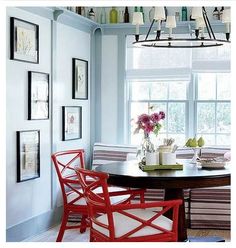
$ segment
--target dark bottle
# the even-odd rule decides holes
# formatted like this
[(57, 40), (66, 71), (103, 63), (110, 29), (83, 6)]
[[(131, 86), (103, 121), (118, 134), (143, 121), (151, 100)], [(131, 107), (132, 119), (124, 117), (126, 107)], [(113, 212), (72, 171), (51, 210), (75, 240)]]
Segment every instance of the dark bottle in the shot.
[(219, 20), (220, 18), (220, 13), (218, 9), (217, 8), (216, 6), (212, 14), (213, 16), (213, 20)]
[(95, 19), (95, 11), (94, 13), (93, 8), (91, 8), (88, 14), (89, 19), (90, 19), (94, 21)]
[(220, 20), (222, 20), (223, 10), (224, 12), (224, 7), (222, 7), (220, 11)]
[(81, 7), (76, 7), (76, 13), (81, 15)]
[(129, 23), (129, 16), (128, 7), (125, 7), (124, 18), (124, 23)]
[(138, 7), (136, 5), (134, 8), (134, 12), (138, 12)]
[(187, 7), (182, 7), (182, 21), (187, 21)]

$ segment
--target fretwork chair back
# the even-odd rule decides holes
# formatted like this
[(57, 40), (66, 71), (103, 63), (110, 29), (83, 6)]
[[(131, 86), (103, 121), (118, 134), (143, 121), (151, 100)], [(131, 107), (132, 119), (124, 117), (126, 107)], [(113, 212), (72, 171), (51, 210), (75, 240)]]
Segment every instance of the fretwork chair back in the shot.
[[(108, 190), (107, 180), (109, 175), (105, 173), (86, 170), (84, 169), (78, 169), (77, 171), (88, 207), (90, 224), (90, 242), (156, 242), (177, 241), (178, 219), (179, 206), (182, 204), (182, 200), (177, 200), (143, 203), (134, 203), (114, 205), (111, 204), (110, 196)], [(164, 216), (168, 212), (171, 211), (172, 218), (170, 219)], [(102, 188), (102, 194), (97, 194), (96, 189), (100, 187)], [(93, 178), (93, 181), (88, 181), (87, 178)]]
[[(88, 215), (88, 210), (81, 185), (76, 172), (78, 168), (85, 168), (84, 153), (84, 149), (78, 149), (76, 150), (72, 150), (57, 152), (52, 155), (52, 159), (56, 169), (57, 174), (60, 184), (62, 193), (64, 210), (61, 224), (57, 239), (57, 243), (58, 242), (62, 241), (65, 230), (75, 228), (79, 228), (81, 233), (85, 232), (90, 223), (87, 219)], [(112, 204), (121, 204), (130, 203), (135, 197), (139, 196), (140, 200), (144, 202), (144, 190), (138, 189), (132, 190), (124, 188), (112, 186), (109, 186), (109, 193), (111, 200)], [(77, 225), (67, 225), (69, 216), (74, 215), (74, 214), (78, 215), (79, 213), (81, 216), (81, 223)], [(102, 193), (102, 188), (97, 188), (96, 194)], [(90, 182), (94, 178), (89, 178)]]
[[(58, 242), (62, 241), (65, 230), (70, 229), (76, 228), (80, 229), (81, 233), (85, 232), (86, 228), (88, 225), (87, 217), (88, 215), (87, 207), (78, 177), (76, 173), (76, 169), (85, 167), (84, 156), (84, 149), (77, 149), (75, 150), (71, 150), (59, 152), (55, 153), (51, 156), (56, 170), (60, 185), (63, 199), (63, 206), (64, 208), (62, 220), (59, 232), (56, 241)], [(81, 215), (81, 220), (80, 224), (72, 224), (68, 225), (68, 220), (69, 216), (77, 214), (75, 215)]]

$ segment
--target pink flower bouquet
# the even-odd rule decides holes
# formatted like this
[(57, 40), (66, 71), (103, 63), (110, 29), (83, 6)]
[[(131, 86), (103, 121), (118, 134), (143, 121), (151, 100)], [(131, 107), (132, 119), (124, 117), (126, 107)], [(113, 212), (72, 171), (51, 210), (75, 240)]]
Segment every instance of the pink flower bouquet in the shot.
[(138, 116), (138, 119), (136, 123), (137, 124), (137, 128), (135, 129), (134, 134), (139, 133), (140, 129), (144, 131), (144, 134), (150, 134), (152, 131), (157, 136), (162, 126), (160, 123), (160, 121), (165, 119), (165, 113), (162, 111), (158, 112), (160, 113), (156, 113), (156, 112), (149, 115), (147, 114), (140, 114), (142, 115)]

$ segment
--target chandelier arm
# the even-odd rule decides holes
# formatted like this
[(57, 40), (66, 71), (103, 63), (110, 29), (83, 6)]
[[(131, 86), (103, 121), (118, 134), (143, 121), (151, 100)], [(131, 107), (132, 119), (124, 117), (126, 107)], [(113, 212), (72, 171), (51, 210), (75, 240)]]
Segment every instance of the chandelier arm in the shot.
[(155, 20), (154, 18), (149, 28), (147, 35), (146, 35), (145, 39), (146, 41), (148, 37), (152, 28), (155, 21)]
[(208, 28), (209, 28), (211, 33), (213, 37), (213, 39), (216, 39), (214, 32), (211, 25), (208, 17), (206, 12), (205, 7), (202, 7), (205, 14), (205, 17), (208, 24)]
[(209, 23), (207, 21), (208, 19), (206, 15), (205, 7), (202, 7), (203, 12), (203, 16), (204, 22), (206, 26), (209, 37), (211, 40), (211, 35), (209, 27)]

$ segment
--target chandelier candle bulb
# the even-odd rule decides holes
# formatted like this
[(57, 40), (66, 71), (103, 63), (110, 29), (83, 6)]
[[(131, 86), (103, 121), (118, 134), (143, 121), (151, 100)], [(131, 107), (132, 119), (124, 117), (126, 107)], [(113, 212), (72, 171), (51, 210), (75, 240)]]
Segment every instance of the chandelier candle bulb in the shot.
[(139, 35), (139, 25), (142, 25), (143, 23), (143, 16), (141, 12), (135, 12), (133, 13), (133, 17), (132, 24), (135, 25), (136, 25), (136, 35)]
[(202, 9), (202, 7), (193, 7), (192, 10), (191, 18), (194, 19), (203, 18)]
[(172, 28), (175, 28), (176, 27), (176, 23), (175, 16), (167, 16), (166, 24), (166, 28), (169, 28), (169, 38), (173, 37), (172, 36)]
[(159, 21), (164, 20), (166, 19), (165, 11), (164, 7), (155, 7), (154, 18), (154, 20), (161, 20)]
[(222, 22), (225, 23), (225, 30), (226, 28), (225, 33), (227, 33), (225, 34), (230, 33), (230, 29), (231, 15), (230, 9), (224, 9), (223, 11), (222, 18)]

